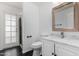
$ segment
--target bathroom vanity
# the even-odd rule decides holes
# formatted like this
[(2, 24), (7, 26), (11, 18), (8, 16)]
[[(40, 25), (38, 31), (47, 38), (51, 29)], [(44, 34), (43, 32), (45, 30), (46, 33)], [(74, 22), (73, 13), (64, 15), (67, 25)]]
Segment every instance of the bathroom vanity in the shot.
[[(52, 13), (52, 31), (56, 31), (64, 33), (62, 32), (79, 32), (79, 2), (65, 2), (67, 3), (63, 3), (53, 8)], [(64, 34), (61, 39), (61, 37), (59, 37), (52, 35), (54, 36), (44, 37), (40, 38), (42, 39), (42, 44), (43, 42), (42, 47), (42, 55), (47, 56), (52, 56), (53, 54), (59, 56), (79, 56), (79, 38), (64, 37)]]
[(64, 32), (68, 31), (70, 32), (71, 31), (78, 32), (79, 30), (79, 25), (78, 27), (79, 23), (79, 3), (77, 2), (67, 2), (63, 3), (53, 8), (52, 13), (53, 14), (52, 17), (52, 30), (55, 31), (66, 31)]
[(53, 54), (57, 55), (58, 56), (79, 56), (79, 40), (77, 39), (67, 38), (63, 38), (63, 39), (58, 37), (54, 37), (48, 36), (50, 37), (44, 37), (40, 38), (42, 39), (42, 55), (45, 56), (53, 56)]
[[(52, 15), (53, 13), (52, 25), (52, 29), (53, 31), (57, 31), (62, 32), (63, 35), (63, 32), (79, 32), (79, 3), (77, 2), (66, 2), (68, 3), (63, 3), (53, 8), (53, 12)], [(79, 56), (79, 38), (75, 38), (72, 36), (73, 37), (68, 36), (70, 37), (65, 37), (63, 36), (62, 38), (58, 36), (56, 36), (52, 35), (54, 36), (42, 37), (41, 36), (42, 46), (42, 55), (45, 56), (51, 56), (55, 55), (60, 56)]]

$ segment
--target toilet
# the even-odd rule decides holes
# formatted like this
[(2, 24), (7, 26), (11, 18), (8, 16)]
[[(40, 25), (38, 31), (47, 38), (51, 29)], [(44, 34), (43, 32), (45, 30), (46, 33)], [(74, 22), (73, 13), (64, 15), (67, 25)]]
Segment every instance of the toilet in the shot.
[(34, 42), (31, 47), (32, 47), (33, 51), (33, 56), (40, 56), (42, 46), (42, 42), (40, 41), (36, 42)]

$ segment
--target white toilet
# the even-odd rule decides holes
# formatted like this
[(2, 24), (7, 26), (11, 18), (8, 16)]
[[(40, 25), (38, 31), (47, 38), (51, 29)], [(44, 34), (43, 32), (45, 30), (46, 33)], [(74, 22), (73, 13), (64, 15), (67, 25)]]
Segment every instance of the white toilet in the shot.
[(36, 42), (34, 42), (31, 47), (32, 47), (33, 51), (33, 56), (40, 56), (42, 44), (42, 42), (40, 41)]

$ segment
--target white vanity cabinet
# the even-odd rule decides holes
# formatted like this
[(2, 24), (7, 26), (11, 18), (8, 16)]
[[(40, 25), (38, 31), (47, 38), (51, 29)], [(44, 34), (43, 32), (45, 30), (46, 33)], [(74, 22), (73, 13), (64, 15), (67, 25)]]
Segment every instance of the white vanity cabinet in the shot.
[(73, 41), (66, 39), (53, 38), (47, 37), (49, 38), (46, 37), (42, 39), (42, 55), (45, 56), (53, 56), (52, 53), (53, 53), (57, 56), (79, 56), (79, 40), (71, 40)]
[(74, 46), (69, 45), (62, 43), (55, 43), (55, 54), (58, 56), (79, 56), (79, 48)]
[(54, 53), (54, 42), (50, 40), (42, 39), (42, 55), (45, 56), (52, 56), (52, 53)]

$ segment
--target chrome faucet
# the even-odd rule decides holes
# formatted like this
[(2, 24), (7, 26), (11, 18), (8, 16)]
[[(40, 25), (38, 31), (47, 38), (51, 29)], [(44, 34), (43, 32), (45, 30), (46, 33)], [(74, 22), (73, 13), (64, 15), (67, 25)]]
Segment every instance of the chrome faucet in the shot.
[(64, 32), (61, 32), (61, 38), (64, 38)]

